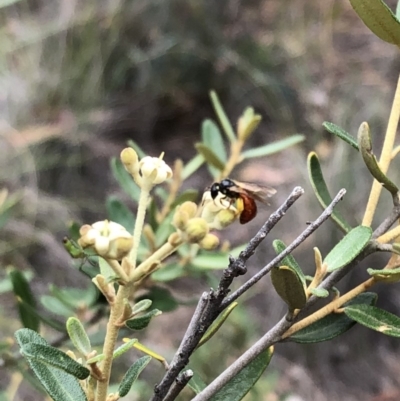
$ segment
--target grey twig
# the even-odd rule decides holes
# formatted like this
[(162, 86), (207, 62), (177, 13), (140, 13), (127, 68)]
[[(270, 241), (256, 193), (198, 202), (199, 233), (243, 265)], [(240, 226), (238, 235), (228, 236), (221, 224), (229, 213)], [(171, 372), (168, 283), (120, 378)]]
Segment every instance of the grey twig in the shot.
[(150, 401), (162, 401), (179, 373), (187, 364), (191, 355), (202, 337), (211, 324), (218, 316), (221, 310), (221, 303), (229, 290), (229, 287), (235, 277), (245, 273), (246, 270), (245, 263), (268, 233), (280, 220), (284, 216), (286, 212), (304, 192), (302, 188), (296, 187), (289, 196), (282, 206), (274, 213), (270, 216), (268, 220), (251, 241), (238, 259), (230, 258), (229, 264), (228, 268), (224, 270), (217, 291), (211, 289), (209, 293), (203, 293), (190, 324), (166, 374), (159, 384), (155, 386), (154, 393)]
[(172, 401), (176, 399), (176, 398), (187, 384), (193, 376), (193, 371), (189, 369), (182, 373), (181, 373), (172, 385), (168, 393), (164, 399), (163, 401)]
[(309, 225), (289, 246), (255, 275), (251, 278), (238, 289), (224, 300), (221, 305), (221, 310), (225, 308), (239, 297), (263, 277), (270, 272), (270, 270), (274, 267), (303, 242), (310, 235), (328, 219), (332, 213), (334, 208), (344, 196), (347, 190), (341, 189), (331, 203), (316, 220)]
[(400, 218), (400, 202), (398, 194), (397, 196), (393, 197), (394, 201), (394, 206), (390, 214), (376, 229), (373, 234), (372, 239), (375, 239), (387, 232), (390, 227), (394, 224), (394, 222)]

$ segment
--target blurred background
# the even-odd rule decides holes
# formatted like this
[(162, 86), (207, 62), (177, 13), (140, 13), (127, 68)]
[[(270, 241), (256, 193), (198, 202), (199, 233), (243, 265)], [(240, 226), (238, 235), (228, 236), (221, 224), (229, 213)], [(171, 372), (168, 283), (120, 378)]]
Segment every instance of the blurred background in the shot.
[[(105, 198), (118, 193), (134, 211), (136, 206), (123, 196), (110, 172), (109, 159), (118, 155), (128, 139), (133, 139), (148, 155), (157, 156), (164, 150), (167, 163), (179, 158), (186, 162), (196, 154), (194, 143), (199, 140), (202, 120), (215, 117), (208, 94), (212, 88), (217, 92), (233, 125), (246, 107), (252, 105), (264, 120), (251, 139), (250, 146), (258, 146), (299, 133), (306, 135), (304, 143), (275, 155), (241, 165), (232, 176), (245, 181), (261, 181), (278, 189), (272, 208), (279, 206), (297, 184), (307, 190), (251, 261), (248, 275), (264, 266), (272, 258), (271, 242), (275, 237), (290, 243), (304, 228), (306, 221), (316, 218), (320, 210), (307, 178), (306, 159), (308, 151), (316, 150), (321, 160), (326, 179), (333, 195), (344, 186), (349, 192), (339, 207), (351, 224), (360, 223), (372, 181), (356, 152), (323, 130), (322, 121), (331, 121), (355, 135), (361, 122), (369, 121), (375, 149), (379, 153), (400, 66), (396, 48), (376, 38), (361, 22), (347, 0), (316, 2), (301, 0), (231, 0), (218, 2), (207, 0), (104, 0), (100, 1), (58, 0), (1, 0), (0, 5), (0, 185), (17, 194), (19, 200), (0, 233), (0, 277), (5, 277), (8, 266), (32, 273), (32, 285), (37, 297), (48, 292), (49, 285), (86, 287), (91, 281), (75, 269), (61, 243), (70, 221), (90, 223), (106, 217)], [(399, 400), (400, 371), (399, 342), (357, 327), (333, 341), (313, 345), (279, 344), (271, 365), (247, 400), (257, 401), (346, 400)], [(229, 364), (282, 316), (286, 307), (275, 293), (268, 278), (261, 281), (212, 341), (200, 350), (192, 362), (207, 383), (222, 369), (214, 360)], [(190, 277), (168, 284), (182, 306), (156, 319), (141, 337), (168, 359), (173, 355), (193, 310), (193, 300), (211, 285), (205, 278)], [(341, 235), (329, 221), (294, 254), (307, 273), (312, 273), (314, 245), (325, 255)], [(38, 400), (44, 397), (7, 366), (0, 382), (11, 400)], [(20, 327), (13, 296), (5, 290), (0, 296), (0, 338), (6, 338)], [(252, 236), (270, 213), (265, 208), (254, 221), (239, 229), (229, 228), (224, 235), (235, 245)], [(378, 305), (399, 314), (399, 293), (395, 285), (378, 288)], [(201, 191), (213, 181), (206, 169), (202, 169), (184, 185)], [(131, 400), (143, 400), (162, 373), (157, 366)], [(361, 267), (348, 276), (340, 286), (343, 291), (368, 277)], [(375, 227), (390, 209), (390, 197), (384, 192)], [(382, 268), (389, 256), (383, 255), (368, 259), (363, 267)], [(389, 176), (399, 183), (399, 160), (394, 160)], [(51, 331), (42, 334), (50, 340)], [(395, 1), (386, 2), (395, 8)]]

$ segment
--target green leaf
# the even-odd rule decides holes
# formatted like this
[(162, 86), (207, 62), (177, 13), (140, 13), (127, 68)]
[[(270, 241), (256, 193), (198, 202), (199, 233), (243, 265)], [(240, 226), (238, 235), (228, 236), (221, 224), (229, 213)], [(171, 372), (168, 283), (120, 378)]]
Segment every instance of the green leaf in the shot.
[(23, 302), (18, 302), (18, 306), (19, 314), (21, 321), (24, 327), (37, 331), (39, 330), (40, 321), (37, 315), (31, 313), (25, 306), (26, 304), (31, 306), (32, 308), (36, 309), (36, 302), (33, 295), (28, 282), (24, 275), (20, 271), (16, 270), (10, 270), (9, 275), (13, 288), (14, 293), (18, 299), (19, 299)]
[(309, 291), (314, 295), (320, 298), (325, 298), (329, 296), (329, 291), (325, 289), (321, 288), (313, 288)]
[(134, 228), (135, 222), (135, 217), (131, 210), (115, 196), (109, 196), (106, 201), (106, 207), (109, 219), (113, 221), (122, 225), (127, 231), (132, 232)]
[[(113, 355), (113, 360), (119, 357), (125, 353), (133, 347), (138, 341), (137, 339), (132, 339), (118, 347), (118, 348), (114, 350)], [(97, 354), (97, 355), (91, 358), (86, 361), (87, 364), (91, 364), (97, 362), (99, 362), (105, 359), (105, 355), (103, 354)]]
[(56, 330), (60, 332), (65, 333), (65, 325), (55, 320), (50, 318), (43, 313), (33, 307), (20, 299), (18, 299), (18, 303), (23, 303), (23, 307), (29, 315), (30, 314), (36, 316), (40, 321)]
[(118, 390), (119, 396), (123, 397), (128, 394), (131, 388), (133, 383), (136, 381), (140, 374), (148, 364), (153, 357), (148, 356), (144, 356), (136, 361), (129, 369), (124, 376), (119, 386)]
[(296, 271), (288, 266), (281, 266), (271, 269), (271, 277), (272, 283), (279, 296), (286, 302), (291, 310), (297, 309), (301, 309), (305, 304), (307, 299), (306, 296), (304, 284), (299, 276)]
[[(326, 209), (331, 202), (332, 202), (332, 198), (330, 194), (324, 179), (319, 161), (317, 156), (315, 152), (310, 152), (308, 159), (308, 169), (310, 181), (317, 198), (319, 202), (323, 209)], [(347, 223), (343, 216), (335, 209), (332, 214), (331, 217), (339, 227), (339, 228), (345, 232), (351, 231), (351, 226)]]
[(137, 330), (135, 331), (141, 330), (147, 327), (149, 324), (152, 318), (162, 314), (162, 312), (161, 311), (157, 309), (153, 309), (153, 310), (141, 316), (130, 319), (125, 322), (125, 325), (132, 330)]
[(91, 350), (91, 346), (89, 338), (82, 324), (78, 319), (74, 317), (70, 317), (67, 321), (66, 326), (68, 334), (70, 338), (76, 349), (84, 355), (87, 355)]
[(301, 142), (305, 139), (304, 135), (297, 134), (285, 139), (273, 142), (269, 144), (259, 147), (251, 149), (244, 151), (241, 155), (244, 159), (248, 159), (253, 158), (270, 155), (279, 152), (297, 144)]
[(179, 305), (178, 303), (167, 288), (158, 287), (154, 286), (142, 297), (138, 297), (137, 301), (144, 299), (149, 299), (152, 301), (152, 305), (155, 309), (159, 309), (163, 312), (167, 312), (175, 310)]
[(140, 196), (140, 188), (137, 186), (132, 177), (125, 169), (125, 168), (120, 160), (116, 158), (112, 158), (110, 162), (111, 170), (114, 177), (120, 185), (123, 190), (134, 200), (138, 201)]
[(112, 268), (110, 266), (107, 261), (100, 257), (99, 260), (99, 262), (100, 274), (104, 276), (106, 280), (110, 282), (113, 281), (116, 275), (116, 274)]
[(216, 92), (214, 91), (210, 91), (210, 96), (213, 107), (215, 112), (224, 131), (228, 139), (232, 142), (236, 141), (236, 137), (232, 126), (220, 102)]
[[(355, 322), (343, 313), (332, 313), (328, 315), (295, 333), (286, 340), (300, 343), (315, 343), (330, 340), (342, 334), (354, 326)], [(376, 303), (377, 298), (377, 294), (368, 292), (359, 295), (343, 306), (365, 304), (372, 305)]]
[(327, 131), (335, 135), (352, 146), (354, 149), (359, 150), (359, 147), (357, 142), (355, 138), (352, 136), (346, 131), (340, 127), (330, 122), (324, 122), (322, 125)]
[(163, 245), (167, 240), (170, 234), (174, 232), (175, 228), (171, 225), (174, 214), (174, 211), (171, 211), (162, 221), (157, 228), (155, 232), (156, 243), (156, 247), (159, 247)]
[(214, 121), (210, 119), (203, 120), (201, 131), (202, 141), (206, 146), (214, 151), (218, 155), (220, 160), (225, 163), (227, 160), (227, 154), (224, 142), (220, 131), (218, 126)]
[[(52, 398), (57, 401), (88, 401), (77, 379), (71, 375), (66, 373), (62, 370), (52, 367), (33, 358), (27, 357), (28, 362), (37, 377)], [(15, 334), (18, 343), (22, 349), (31, 345), (39, 345), (46, 346), (47, 342), (40, 335), (33, 331), (28, 329), (20, 329)]]
[(372, 150), (372, 145), (369, 128), (368, 124), (364, 121), (360, 126), (358, 133), (358, 141), (359, 145), (363, 159), (368, 169), (374, 178), (383, 185), (383, 187), (389, 191), (393, 196), (396, 196), (398, 189), (396, 185), (383, 173), (374, 154)]
[(142, 299), (142, 300), (138, 302), (133, 305), (132, 310), (132, 314), (135, 315), (142, 312), (146, 310), (152, 305), (152, 301), (149, 299)]
[(16, 339), (18, 343), (21, 348), (25, 345), (31, 343), (46, 345), (48, 345), (47, 341), (35, 331), (34, 331), (30, 329), (19, 329), (14, 334)]
[(95, 303), (98, 298), (99, 294), (98, 290), (93, 284), (89, 284), (88, 288), (82, 289), (71, 287), (63, 288), (59, 288), (52, 284), (49, 287), (50, 293), (62, 303), (69, 308), (74, 309), (89, 307)]
[(374, 277), (376, 281), (383, 281), (387, 283), (394, 283), (400, 281), (400, 267), (392, 269), (380, 269), (376, 270), (371, 268), (367, 269), (368, 274), (369, 274)]
[(398, 21), (400, 17), (400, 1), (397, 2), (396, 10), (396, 14), (395, 14)]
[(43, 295), (40, 299), (41, 304), (49, 311), (54, 314), (69, 317), (74, 314), (74, 309), (69, 306), (66, 305), (58, 299), (52, 296), (48, 295)]
[(200, 168), (205, 161), (204, 157), (200, 154), (198, 154), (193, 158), (183, 167), (182, 174), (182, 180), (184, 181), (188, 178)]
[(237, 302), (234, 302), (228, 306), (218, 317), (211, 325), (198, 343), (197, 348), (201, 347), (204, 344), (212, 338), (229, 316), (230, 314), (233, 310), (238, 304)]
[(350, 318), (354, 320), (358, 323), (369, 328), (389, 336), (400, 337), (400, 319), (399, 317), (384, 310), (374, 306), (364, 305), (352, 305), (344, 308), (344, 313)]
[(184, 267), (175, 262), (176, 263), (171, 263), (166, 265), (162, 267), (156, 271), (151, 275), (152, 280), (160, 282), (166, 282), (174, 280), (183, 276), (186, 274)]
[(187, 190), (178, 195), (178, 196), (171, 206), (171, 209), (175, 208), (176, 206), (188, 201), (196, 202), (196, 201), (198, 198), (199, 194), (197, 190), (193, 190), (189, 189), (190, 190)]
[(86, 379), (90, 374), (89, 370), (63, 352), (54, 347), (47, 345), (32, 343), (24, 345), (21, 349), (21, 353), (30, 360), (34, 360), (61, 370), (81, 380)]
[(82, 224), (79, 224), (79, 223), (75, 221), (71, 221), (68, 225), (68, 234), (70, 238), (74, 241), (77, 241), (80, 237), (80, 228)]
[(215, 153), (213, 149), (210, 148), (206, 145), (202, 143), (197, 143), (196, 142), (195, 147), (202, 156), (203, 156), (207, 163), (216, 168), (217, 170), (222, 171), (224, 168), (224, 164), (217, 154)]
[[(302, 270), (295, 259), (290, 253), (289, 255), (284, 258), (281, 262), (282, 265), (288, 266), (297, 273), (298, 276), (301, 280), (304, 286), (306, 285), (306, 279), (304, 274)], [(286, 248), (286, 244), (282, 241), (278, 239), (273, 241), (273, 246), (276, 253), (278, 255), (283, 252)]]
[[(8, 276), (3, 277), (3, 275), (1, 275), (0, 280), (0, 294), (1, 294), (12, 291), (13, 289), (12, 283), (11, 281), (11, 277), (8, 273)], [(31, 271), (25, 270), (21, 272), (27, 282), (31, 281), (33, 277), (33, 272)]]
[(370, 227), (362, 226), (358, 226), (353, 229), (347, 234), (344, 237), (329, 253), (323, 261), (328, 266), (327, 271), (332, 272), (345, 266), (355, 259), (367, 245), (371, 238), (372, 234), (372, 230)]
[(191, 261), (191, 265), (197, 269), (195, 270), (206, 270), (223, 269), (227, 268), (229, 263), (229, 259), (228, 254), (223, 253), (211, 252), (207, 252), (209, 253), (199, 254)]
[(203, 380), (199, 375), (196, 369), (190, 369), (194, 372), (193, 376), (188, 383), (188, 387), (189, 387), (196, 393), (194, 394), (198, 394), (207, 387), (206, 383)]
[(253, 387), (269, 364), (273, 354), (273, 347), (271, 347), (259, 354), (250, 364), (245, 367), (238, 373), (214, 395), (208, 401), (240, 401)]
[(349, 0), (352, 6), (358, 15), (372, 32), (381, 39), (389, 43), (399, 46), (400, 44), (400, 23), (387, 5), (381, 0)]

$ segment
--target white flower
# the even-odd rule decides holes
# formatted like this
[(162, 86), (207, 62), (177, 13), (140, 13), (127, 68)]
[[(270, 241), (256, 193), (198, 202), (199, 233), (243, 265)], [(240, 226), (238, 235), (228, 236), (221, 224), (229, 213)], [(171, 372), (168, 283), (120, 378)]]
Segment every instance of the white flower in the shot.
[(151, 157), (147, 156), (142, 158), (139, 163), (140, 169), (143, 179), (148, 181), (152, 184), (159, 184), (172, 177), (173, 174), (171, 168), (160, 158)]
[(240, 213), (233, 203), (236, 203), (229, 199), (224, 195), (219, 193), (215, 199), (212, 198), (210, 191), (206, 191), (203, 195), (201, 217), (209, 223), (210, 227), (219, 230), (224, 228), (231, 223), (238, 217)]
[(84, 248), (90, 247), (96, 251), (102, 257), (111, 259), (120, 260), (129, 253), (133, 245), (133, 237), (123, 226), (117, 223), (106, 220), (97, 222), (91, 225), (85, 225), (81, 227), (80, 232), (81, 236), (78, 242)]

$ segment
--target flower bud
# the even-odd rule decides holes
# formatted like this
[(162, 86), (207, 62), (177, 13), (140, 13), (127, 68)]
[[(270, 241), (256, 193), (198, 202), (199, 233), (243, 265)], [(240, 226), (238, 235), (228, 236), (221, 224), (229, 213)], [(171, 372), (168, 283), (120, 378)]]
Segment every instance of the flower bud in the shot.
[(239, 215), (232, 210), (228, 209), (223, 209), (225, 210), (222, 210), (216, 215), (212, 225), (214, 229), (215, 228), (220, 230), (225, 228), (231, 224), (237, 219), (238, 216)]
[(200, 247), (206, 250), (212, 250), (219, 246), (219, 239), (216, 235), (209, 233), (199, 242)]
[(262, 120), (261, 115), (257, 114), (254, 114), (254, 109), (249, 106), (238, 120), (237, 135), (240, 140), (244, 141), (250, 137), (250, 136), (258, 126)]
[(147, 156), (140, 160), (139, 165), (143, 180), (147, 182), (152, 185), (159, 184), (163, 182), (172, 177), (173, 174), (171, 168), (160, 158), (158, 158)]
[(177, 228), (181, 230), (185, 230), (187, 222), (189, 221), (189, 216), (187, 212), (183, 211), (182, 210), (180, 207), (178, 207), (175, 212), (173, 217), (172, 224)]
[(136, 152), (133, 148), (128, 147), (128, 148), (123, 149), (120, 155), (120, 158), (125, 168), (132, 176), (136, 176), (138, 174), (139, 170), (139, 161), (138, 156)]
[(180, 210), (185, 212), (188, 214), (189, 218), (191, 218), (195, 217), (197, 211), (197, 207), (196, 203), (190, 201), (186, 201), (179, 206)]
[(117, 223), (106, 221), (95, 222), (92, 226), (86, 225), (82, 226), (80, 230), (81, 237), (77, 242), (84, 248), (90, 247), (95, 250), (97, 254), (105, 258), (120, 260), (129, 253), (133, 245), (133, 237), (123, 226)]
[(193, 218), (188, 221), (185, 232), (186, 232), (189, 242), (194, 243), (196, 243), (200, 241), (208, 234), (209, 228), (207, 222), (202, 218)]

